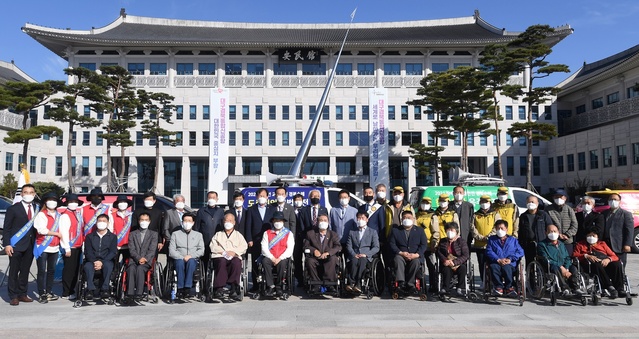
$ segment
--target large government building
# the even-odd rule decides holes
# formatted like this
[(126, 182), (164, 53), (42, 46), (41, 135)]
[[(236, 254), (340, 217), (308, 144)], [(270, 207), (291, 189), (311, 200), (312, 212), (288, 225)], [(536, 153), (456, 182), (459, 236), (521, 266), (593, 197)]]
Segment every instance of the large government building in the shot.
[[(265, 173), (286, 174), (300, 147), (332, 69), (348, 24), (292, 24), (191, 21), (131, 16), (122, 11), (116, 20), (104, 27), (87, 30), (56, 29), (30, 24), (22, 28), (24, 32), (68, 62), (68, 66), (97, 69), (102, 65), (120, 65), (132, 73), (134, 86), (151, 91), (162, 91), (174, 96), (177, 109), (172, 128), (183, 142), (175, 147), (161, 145), (161, 166), (158, 191), (166, 195), (182, 193), (193, 207), (202, 205), (209, 180), (217, 180), (208, 176), (210, 136), (211, 89), (223, 87), (229, 89), (229, 190), (263, 181)], [(511, 32), (487, 23), (476, 11), (473, 16), (449, 19), (397, 22), (353, 23), (337, 71), (304, 172), (307, 177), (329, 179), (346, 188), (359, 193), (369, 180), (369, 88), (385, 88), (388, 94), (388, 132), (390, 184), (409, 187), (431, 184), (430, 177), (417, 174), (407, 150), (412, 143), (432, 144), (433, 115), (424, 114), (425, 107), (411, 106), (405, 102), (420, 98), (416, 94), (423, 76), (461, 66), (478, 66), (483, 48), (488, 44), (510, 42), (521, 32)], [(106, 187), (106, 143), (99, 136), (102, 129), (76, 131), (72, 169), (66, 167), (66, 138), (33, 141), (27, 163), (34, 181), (53, 181), (65, 187), (67, 171), (72, 170), (78, 187), (85, 191), (99, 185)], [(505, 118), (500, 138), (477, 134), (469, 136), (469, 171), (497, 175), (495, 144), (500, 141), (505, 179), (511, 186), (524, 186), (526, 173), (526, 147), (524, 139), (511, 138), (505, 131), (513, 122), (525, 120), (528, 112), (524, 102), (500, 97), (500, 109)], [(156, 147), (144, 139), (139, 127), (131, 133), (137, 146), (126, 149), (129, 190), (144, 191), (152, 187)], [(533, 182), (541, 193), (552, 187), (547, 179), (550, 168), (547, 144), (534, 144)], [(4, 153), (0, 174), (16, 171), (21, 147), (10, 146)], [(533, 108), (533, 118), (557, 124), (557, 107), (550, 101), (545, 105)], [(462, 141), (458, 139), (448, 141), (443, 156), (450, 164), (459, 163)], [(31, 124), (53, 124), (44, 107), (32, 116)], [(573, 32), (569, 26), (557, 27), (550, 44), (556, 44)], [(512, 75), (511, 82), (525, 85), (530, 73)], [(105, 117), (81, 105), (83, 113), (101, 119)], [(119, 148), (113, 148), (113, 156), (119, 156)]]

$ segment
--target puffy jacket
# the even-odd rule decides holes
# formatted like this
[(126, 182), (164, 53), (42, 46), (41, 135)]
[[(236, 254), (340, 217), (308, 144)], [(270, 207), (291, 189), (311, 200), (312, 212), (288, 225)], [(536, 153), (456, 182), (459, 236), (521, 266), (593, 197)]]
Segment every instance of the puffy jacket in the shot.
[(555, 205), (557, 204), (553, 204), (546, 207), (545, 210), (548, 213), (561, 234), (565, 234), (569, 238), (562, 242), (569, 244), (573, 242), (573, 238), (576, 234), (578, 229), (578, 224), (574, 210), (570, 207), (565, 205), (561, 206)]
[(486, 249), (486, 255), (488, 259), (488, 263), (496, 263), (498, 259), (507, 258), (511, 260), (510, 266), (515, 267), (517, 262), (520, 258), (524, 256), (524, 252), (523, 249), (518, 242), (517, 239), (512, 236), (507, 236), (504, 244), (502, 245), (501, 239), (495, 235), (489, 237)]

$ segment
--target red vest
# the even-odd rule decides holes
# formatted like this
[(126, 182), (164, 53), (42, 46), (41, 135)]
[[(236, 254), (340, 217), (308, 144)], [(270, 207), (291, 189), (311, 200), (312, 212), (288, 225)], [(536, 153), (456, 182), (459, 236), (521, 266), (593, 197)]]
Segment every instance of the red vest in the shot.
[[(91, 204), (89, 202), (89, 204), (83, 207), (82, 210), (83, 221), (83, 225), (86, 226), (91, 219), (92, 219), (95, 214), (100, 208), (96, 209), (92, 208)], [(97, 222), (98, 221), (96, 221), (87, 234), (87, 235), (91, 233), (95, 230)], [(108, 207), (104, 212), (104, 214), (108, 214)]]
[[(278, 258), (286, 251), (287, 247), (287, 240), (291, 233), (290, 232), (284, 236), (277, 244), (270, 249), (271, 254), (276, 258)], [(272, 239), (276, 237), (277, 235), (273, 229), (267, 231), (269, 243), (273, 240)]]
[[(42, 211), (39, 213), (44, 213), (47, 218), (47, 228), (48, 230), (52, 230), (55, 222), (55, 216), (56, 215), (52, 216), (45, 210), (46, 211)], [(51, 241), (48, 246), (51, 247), (59, 246), (60, 242), (60, 240), (57, 236), (53, 236)], [(37, 233), (36, 240), (36, 244), (40, 245), (41, 244), (43, 243), (46, 236), (39, 233)]]
[[(125, 227), (127, 222), (127, 219), (133, 217), (132, 215), (128, 216), (127, 218), (123, 218), (117, 214), (117, 208), (111, 213), (111, 217), (113, 221), (113, 232), (117, 237), (120, 233)], [(128, 244), (128, 237), (130, 232), (130, 228), (116, 246), (121, 247)]]
[[(69, 239), (70, 243), (76, 237), (77, 233), (78, 220), (75, 211), (70, 210), (66, 209), (60, 213), (62, 214), (66, 214), (70, 220)], [(81, 248), (83, 244), (84, 240), (83, 230), (81, 229), (78, 237), (73, 247), (74, 248)]]

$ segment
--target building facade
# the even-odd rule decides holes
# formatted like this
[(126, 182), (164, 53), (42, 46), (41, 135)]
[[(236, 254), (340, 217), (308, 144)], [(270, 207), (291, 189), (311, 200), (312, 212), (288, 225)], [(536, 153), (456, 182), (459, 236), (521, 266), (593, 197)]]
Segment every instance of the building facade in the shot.
[[(177, 108), (174, 123), (166, 128), (177, 131), (182, 143), (175, 147), (161, 145), (161, 167), (158, 190), (165, 195), (182, 193), (192, 205), (199, 206), (204, 200), (208, 179), (210, 92), (212, 88), (224, 87), (230, 90), (230, 127), (229, 189), (263, 182), (265, 173), (286, 174), (300, 147), (323, 91), (348, 25), (344, 24), (256, 24), (174, 20), (130, 16), (123, 12), (114, 22), (104, 27), (83, 31), (56, 29), (28, 24), (22, 30), (67, 61), (70, 67), (97, 69), (102, 65), (121, 65), (133, 75), (135, 87), (170, 93)], [(430, 184), (429, 177), (417, 174), (407, 150), (412, 143), (432, 144), (433, 114), (425, 114), (426, 108), (405, 103), (418, 98), (416, 92), (424, 75), (461, 66), (478, 66), (484, 45), (512, 41), (519, 34), (497, 28), (484, 21), (477, 12), (471, 17), (423, 21), (353, 24), (342, 56), (304, 172), (307, 176), (333, 180), (339, 186), (359, 193), (369, 183), (368, 89), (387, 88), (388, 98), (390, 184), (409, 187)], [(505, 132), (512, 122), (526, 120), (526, 103), (500, 97), (500, 110), (506, 119), (499, 124), (502, 131), (500, 138), (478, 134), (469, 136), (469, 170), (474, 173), (497, 174), (495, 144), (501, 142), (504, 173), (509, 185), (525, 186), (526, 141), (510, 138)], [(105, 186), (106, 143), (98, 136), (102, 129), (76, 131), (73, 161), (77, 187), (86, 190), (97, 185)], [(126, 148), (128, 189), (143, 192), (152, 186), (155, 148), (142, 134), (139, 128), (131, 132), (137, 146)], [(65, 138), (40, 142), (47, 148), (51, 165), (36, 175), (66, 186)], [(541, 190), (546, 190), (547, 158), (546, 144), (534, 145), (535, 158), (533, 182)], [(461, 142), (460, 138), (448, 141), (442, 156), (452, 164), (460, 162)], [(550, 104), (534, 108), (533, 118), (556, 124), (555, 108)], [(573, 31), (568, 26), (558, 27), (551, 43), (555, 44)], [(511, 76), (511, 82), (525, 84), (529, 75), (524, 73)], [(47, 119), (45, 106), (38, 114), (38, 123), (55, 123)], [(101, 119), (105, 116), (82, 105), (85, 114)], [(119, 149), (112, 148), (113, 156), (119, 156)]]

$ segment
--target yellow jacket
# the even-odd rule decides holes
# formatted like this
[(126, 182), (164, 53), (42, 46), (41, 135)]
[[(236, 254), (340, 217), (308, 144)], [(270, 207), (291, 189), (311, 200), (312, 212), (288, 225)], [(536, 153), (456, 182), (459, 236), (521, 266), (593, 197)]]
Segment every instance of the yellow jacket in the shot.
[(507, 233), (516, 237), (518, 236), (519, 220), (519, 209), (516, 204), (512, 203), (508, 203), (502, 204), (498, 202), (492, 203), (492, 208), (499, 213), (502, 219), (508, 222), (508, 228)]
[(501, 220), (500, 214), (495, 211), (491, 209), (491, 210), (485, 212), (481, 209), (474, 213), (474, 219), (471, 225), (473, 237), (475, 241), (472, 248), (478, 248), (485, 249), (487, 244), (488, 236), (495, 234), (494, 229), (494, 225), (496, 220)]
[(432, 217), (431, 227), (432, 237), (430, 242), (431, 244), (431, 250), (435, 249), (438, 245), (441, 238), (445, 238), (446, 236), (445, 227), (446, 223), (453, 222), (459, 223), (459, 218), (457, 214), (453, 209), (449, 207), (446, 211), (442, 212), (438, 207), (435, 211)]
[[(431, 227), (432, 221), (432, 216), (434, 215), (434, 211), (432, 210), (428, 210), (430, 211), (421, 211), (417, 212), (416, 221), (417, 225), (422, 228), (423, 228), (426, 236), (427, 242), (431, 243), (430, 242), (430, 240), (432, 236), (432, 231)], [(429, 248), (432, 252), (433, 249), (429, 247)]]

